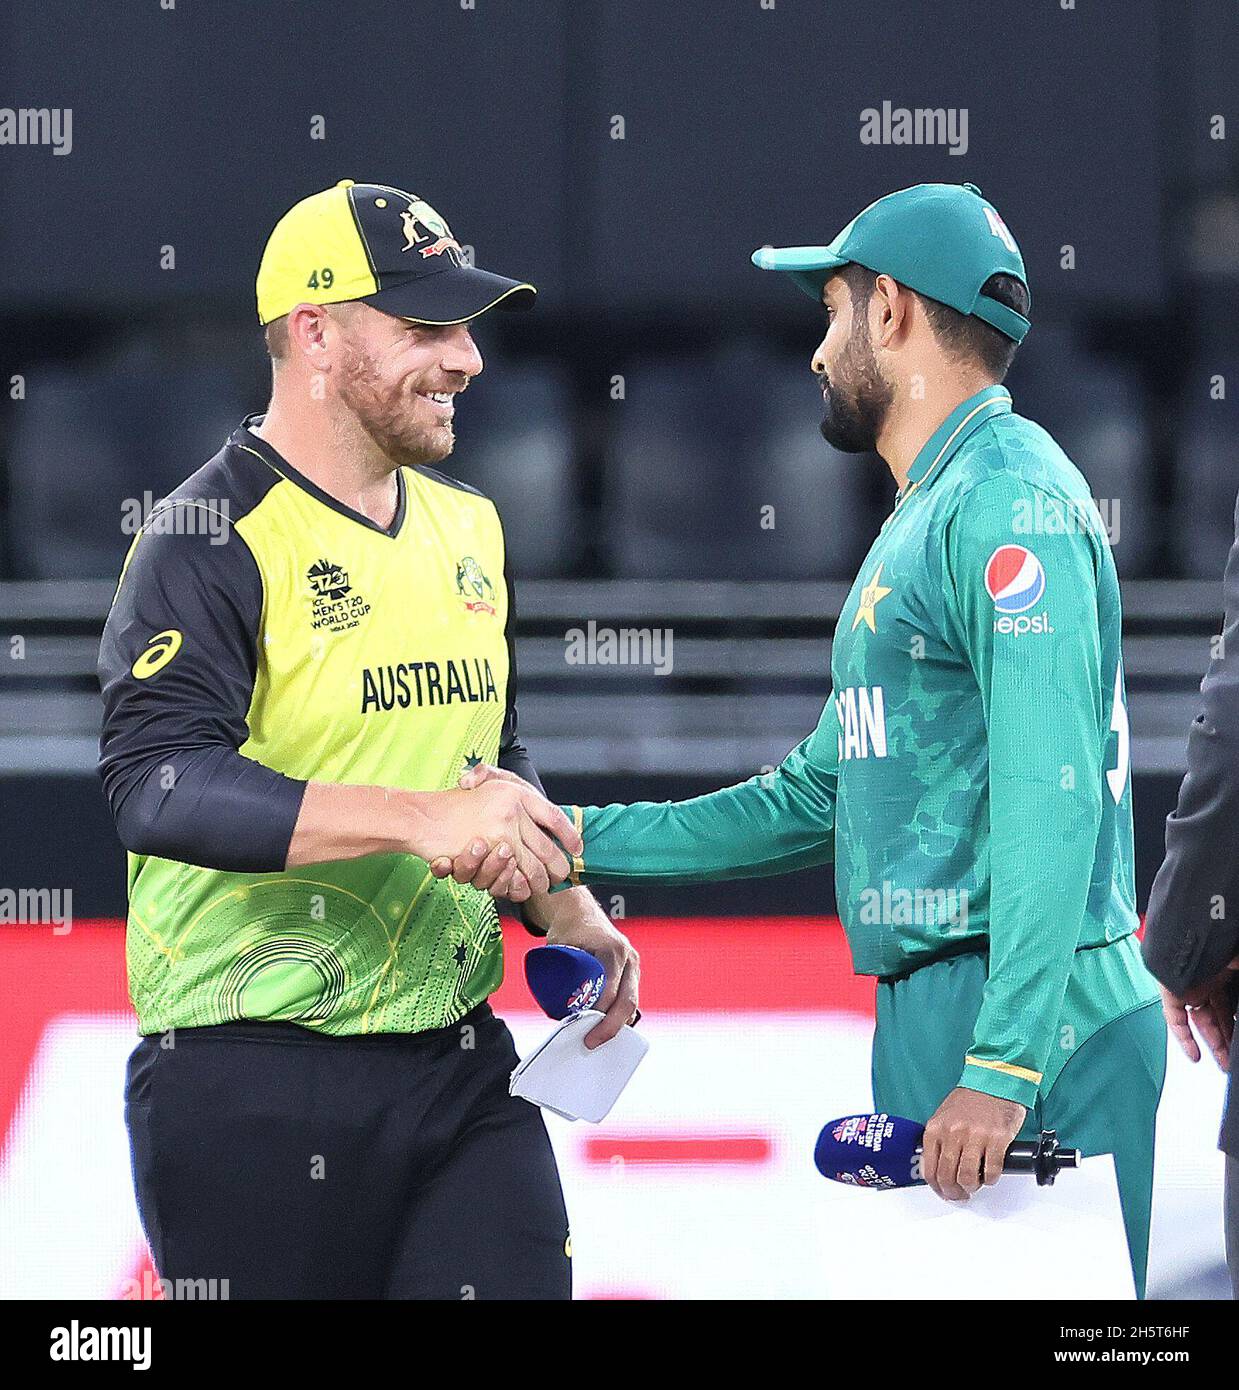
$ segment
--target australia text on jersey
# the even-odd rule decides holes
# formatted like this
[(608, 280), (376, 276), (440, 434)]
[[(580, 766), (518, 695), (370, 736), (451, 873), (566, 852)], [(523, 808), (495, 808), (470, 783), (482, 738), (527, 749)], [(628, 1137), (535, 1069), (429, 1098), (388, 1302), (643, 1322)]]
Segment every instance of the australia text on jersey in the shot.
[(499, 702), (492, 668), (488, 658), (463, 657), (442, 662), (431, 660), (402, 663), (363, 669), (361, 712), (439, 705), (457, 702)]

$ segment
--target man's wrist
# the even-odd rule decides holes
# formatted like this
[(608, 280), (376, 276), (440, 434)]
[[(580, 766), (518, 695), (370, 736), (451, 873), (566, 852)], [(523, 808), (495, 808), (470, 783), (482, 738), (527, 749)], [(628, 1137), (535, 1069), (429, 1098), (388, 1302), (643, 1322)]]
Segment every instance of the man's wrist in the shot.
[(390, 840), (390, 852), (406, 853), (428, 860), (438, 852), (435, 836), (439, 818), (436, 812), (436, 800), (442, 793), (411, 791), (393, 788), (376, 788), (382, 797), (379, 821), (383, 838)]
[(528, 916), (538, 928), (552, 936), (556, 931), (570, 930), (576, 926), (602, 919), (610, 923), (591, 891), (584, 887), (562, 886), (560, 890), (538, 895), (525, 904)]
[(971, 1055), (966, 1058), (958, 1086), (1019, 1104), (1027, 1110), (1032, 1108), (1036, 1100), (1042, 1076), (1028, 1068), (1013, 1064), (984, 1060)]
[(363, 784), (341, 784), (311, 781), (306, 785), (286, 860), (287, 867), (390, 853), (416, 854), (424, 858), (433, 845), (431, 834), (439, 818), (432, 814), (428, 794)]

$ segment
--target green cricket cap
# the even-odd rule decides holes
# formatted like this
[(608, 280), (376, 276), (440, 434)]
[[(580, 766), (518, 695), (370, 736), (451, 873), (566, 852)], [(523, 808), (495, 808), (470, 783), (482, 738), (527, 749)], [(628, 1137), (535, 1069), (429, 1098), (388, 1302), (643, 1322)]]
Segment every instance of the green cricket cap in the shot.
[(916, 185), (882, 197), (863, 210), (826, 246), (762, 247), (751, 258), (757, 268), (787, 272), (807, 294), (820, 304), (824, 284), (838, 268), (853, 262), (889, 276), (912, 290), (987, 322), (1018, 343), (1031, 327), (1028, 318), (980, 291), (993, 274), (1005, 273), (1028, 285), (1023, 259), (1016, 241), (998, 212), (974, 184), (930, 184)]

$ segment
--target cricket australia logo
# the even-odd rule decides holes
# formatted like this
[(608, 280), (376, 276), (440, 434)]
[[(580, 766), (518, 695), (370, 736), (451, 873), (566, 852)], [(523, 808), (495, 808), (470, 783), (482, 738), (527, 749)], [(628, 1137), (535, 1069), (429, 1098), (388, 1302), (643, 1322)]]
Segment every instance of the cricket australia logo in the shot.
[(400, 252), (415, 250), (421, 258), (437, 257), (446, 253), (452, 264), (462, 265), (462, 252), (459, 242), (453, 237), (447, 223), (424, 200), (416, 199), (400, 215), (405, 241)]
[(464, 599), (466, 608), (472, 612), (484, 612), (495, 616), (496, 610), (492, 602), (486, 601), (495, 599), (495, 588), (474, 557), (465, 555), (458, 562), (456, 569), (456, 592)]
[(305, 571), (311, 594), (311, 627), (315, 630), (346, 630), (357, 627), (370, 610), (370, 606), (361, 594), (357, 593), (351, 584), (347, 570), (325, 558), (320, 558)]

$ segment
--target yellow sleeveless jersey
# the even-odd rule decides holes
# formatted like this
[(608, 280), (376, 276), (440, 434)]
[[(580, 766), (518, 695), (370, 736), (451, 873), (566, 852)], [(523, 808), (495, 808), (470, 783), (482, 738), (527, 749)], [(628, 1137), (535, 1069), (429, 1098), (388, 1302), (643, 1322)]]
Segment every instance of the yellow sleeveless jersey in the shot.
[(366, 784), (430, 791), (451, 788), (473, 761), (499, 762), (537, 781), (516, 738), (510, 592), (500, 518), (488, 498), (430, 469), (400, 468), (397, 517), (386, 531), (319, 490), (252, 432), (255, 416), (236, 431), (222, 451), (154, 509), (130, 550), (103, 637), (99, 670), (105, 705), (100, 768), (121, 838), (130, 851), (127, 955), (131, 995), (143, 1033), (244, 1019), (286, 1020), (331, 1034), (419, 1031), (452, 1023), (488, 997), (502, 978), (501, 936), (489, 895), (433, 876), (420, 858), (393, 854), (283, 869), (306, 781)]

